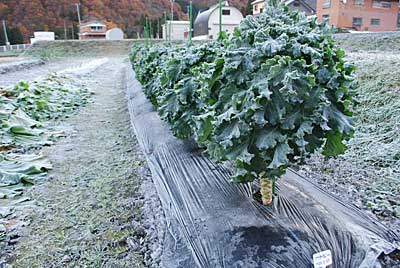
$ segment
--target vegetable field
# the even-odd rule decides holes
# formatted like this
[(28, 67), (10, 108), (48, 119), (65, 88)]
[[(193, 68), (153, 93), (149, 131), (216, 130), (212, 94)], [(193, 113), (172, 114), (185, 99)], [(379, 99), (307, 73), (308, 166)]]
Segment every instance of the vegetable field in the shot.
[(231, 34), (221, 33), (217, 40), (173, 42), (152, 39), (115, 41), (110, 40), (39, 42), (24, 54), (39, 64), (0, 66), (0, 86), (0, 267), (61, 267), (242, 268), (284, 268), (317, 267), (316, 258), (326, 257), (330, 268), (400, 268), (400, 57), (397, 33), (336, 34), (327, 25), (272, 0), (259, 16), (247, 16)]
[[(287, 222), (295, 219), (299, 230), (307, 229), (311, 219), (303, 227), (298, 215), (303, 215), (301, 196), (295, 201), (283, 189), (301, 192), (312, 200), (317, 197), (325, 201), (329, 199), (312, 191), (312, 185), (305, 186), (300, 176), (297, 183), (293, 179), (292, 170), (296, 170), (314, 181), (326, 191), (346, 200), (348, 209), (356, 207), (370, 210), (389, 226), (389, 241), (398, 241), (399, 175), (399, 114), (398, 76), (389, 74), (393, 70), (387, 65), (394, 57), (365, 53), (346, 53), (339, 48), (327, 27), (279, 5), (271, 5), (258, 17), (247, 17), (231, 36), (221, 35), (218, 40), (198, 45), (190, 43), (176, 46), (135, 46), (130, 56), (137, 80), (141, 83), (145, 95), (176, 137), (185, 140), (193, 140), (206, 156), (232, 169), (231, 181), (244, 184), (249, 197), (275, 208), (272, 217), (282, 217), (285, 228), (290, 228)], [(166, 140), (168, 150), (156, 147), (157, 142), (146, 141), (144, 148), (152, 148), (149, 158), (150, 163), (160, 161), (163, 168), (155, 166), (156, 184), (165, 204), (174, 204), (174, 208), (166, 210), (181, 221), (183, 236), (204, 268), (214, 263), (201, 258), (219, 259), (207, 250), (209, 242), (218, 244), (215, 237), (207, 237), (207, 230), (203, 230), (185, 219), (213, 217), (213, 212), (192, 212), (185, 216), (185, 209), (191, 210), (188, 198), (201, 199), (202, 194), (225, 195), (209, 189), (201, 190), (203, 177), (195, 172), (199, 167), (177, 155), (175, 161), (166, 151), (174, 151)], [(332, 212), (327, 208), (323, 217), (328, 221), (332, 217), (340, 221), (347, 215), (358, 215), (360, 227), (365, 229), (369, 219), (362, 223), (360, 212), (348, 211), (340, 216), (341, 200), (335, 199)], [(180, 175), (186, 183), (193, 179), (193, 196), (182, 189), (174, 193), (175, 188), (192, 188), (179, 183), (179, 170), (169, 170), (170, 162), (175, 162), (180, 169), (193, 171), (191, 176)], [(326, 221), (322, 231), (315, 225), (307, 236), (313, 241), (315, 233), (334, 232)], [(353, 233), (353, 218), (338, 225), (340, 231)], [(396, 252), (393, 257), (381, 260), (384, 267), (397, 267)], [(156, 139), (157, 135), (147, 134), (145, 130), (136, 130), (139, 140)], [(216, 179), (219, 188), (224, 182), (213, 174), (204, 185), (211, 186)], [(333, 241), (342, 234), (328, 237), (331, 250), (334, 244), (346, 244), (345, 240)], [(360, 267), (353, 254), (352, 261), (342, 265), (348, 267)], [(320, 217), (309, 202), (309, 215)], [(220, 221), (230, 217), (229, 212), (221, 212)], [(144, 128), (139, 116), (134, 128)], [(290, 267), (285, 264), (269, 263), (274, 267)], [(247, 243), (255, 248), (259, 245), (250, 239)], [(182, 157), (186, 159), (189, 149), (183, 149)], [(205, 208), (211, 201), (199, 201)], [(184, 233), (197, 233), (193, 237), (186, 237)], [(292, 265), (308, 265), (307, 260)], [(241, 198), (240, 194), (231, 189), (227, 190)], [(266, 255), (275, 258), (274, 254), (266, 251)], [(317, 207), (326, 207), (329, 203), (322, 203)], [(308, 246), (319, 248), (318, 242)], [(362, 251), (362, 245), (357, 245), (356, 249)], [(226, 263), (235, 263), (229, 257)], [(140, 101), (131, 105), (143, 105)], [(212, 172), (203, 167), (206, 174)], [(283, 210), (288, 210), (285, 215), (280, 214)], [(141, 113), (132, 108), (134, 114)], [(380, 225), (379, 230), (387, 230)]]
[[(353, 76), (354, 66), (344, 60), (344, 51), (335, 46), (328, 29), (324, 24), (317, 24), (315, 20), (308, 20), (303, 14), (288, 11), (285, 7), (278, 5), (269, 8), (258, 17), (248, 16), (236, 30), (232, 37), (227, 38), (221, 35), (218, 41), (198, 46), (182, 46), (174, 48), (138, 48), (133, 50), (131, 58), (139, 81), (144, 85), (146, 95), (157, 108), (161, 117), (169, 123), (172, 131), (177, 137), (185, 139), (193, 137), (200, 146), (205, 148), (208, 155), (217, 161), (233, 161), (235, 173), (232, 179), (237, 182), (250, 182), (256, 179), (261, 179), (262, 185), (271, 183), (284, 174), (289, 164), (303, 161), (308, 155), (321, 148), (325, 157), (334, 156), (344, 152), (345, 148), (343, 142), (353, 135), (352, 116), (354, 80)], [(271, 195), (262, 191), (263, 203), (270, 203)]]

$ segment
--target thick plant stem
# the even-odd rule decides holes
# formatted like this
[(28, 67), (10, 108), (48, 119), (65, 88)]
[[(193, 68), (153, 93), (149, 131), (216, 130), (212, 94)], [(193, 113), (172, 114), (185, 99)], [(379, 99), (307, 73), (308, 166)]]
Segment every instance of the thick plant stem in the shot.
[(263, 205), (265, 205), (267, 206), (272, 204), (273, 196), (273, 181), (269, 179), (261, 178), (260, 179), (260, 189), (262, 200)]

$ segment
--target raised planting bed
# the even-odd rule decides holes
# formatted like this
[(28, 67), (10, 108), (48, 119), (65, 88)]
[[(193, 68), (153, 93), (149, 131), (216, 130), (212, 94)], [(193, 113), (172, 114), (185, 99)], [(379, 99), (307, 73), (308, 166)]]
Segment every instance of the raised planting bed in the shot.
[[(355, 87), (354, 66), (346, 60), (344, 51), (336, 45), (328, 27), (273, 1), (264, 13), (256, 17), (247, 17), (229, 38), (221, 34), (218, 40), (200, 45), (134, 47), (130, 56), (137, 81), (128, 87), (133, 125), (144, 150), (147, 154), (150, 168), (167, 217), (171, 223), (171, 235), (180, 247), (183, 259), (167, 252), (164, 267), (191, 267), (194, 263), (201, 267), (324, 267), (316, 264), (317, 254), (325, 254), (334, 267), (374, 267), (380, 263), (379, 257), (396, 251), (399, 247), (397, 234), (365, 215), (362, 211), (335, 198), (308, 179), (297, 174), (289, 167), (303, 164), (305, 159), (317, 152), (328, 158), (344, 153), (349, 140), (354, 134), (353, 116)], [(171, 134), (185, 141), (177, 141)]]

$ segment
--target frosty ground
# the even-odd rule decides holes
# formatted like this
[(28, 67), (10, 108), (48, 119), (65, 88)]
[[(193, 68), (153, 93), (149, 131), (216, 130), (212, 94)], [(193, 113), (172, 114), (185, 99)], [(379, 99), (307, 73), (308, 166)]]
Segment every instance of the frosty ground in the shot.
[[(143, 206), (143, 196), (140, 187), (145, 187), (150, 177), (139, 148), (130, 128), (129, 117), (125, 103), (124, 70), (127, 66), (122, 57), (110, 59), (90, 73), (76, 78), (82, 80), (93, 94), (90, 104), (80, 110), (78, 114), (62, 122), (58, 123), (65, 132), (66, 138), (62, 139), (55, 145), (44, 149), (44, 153), (53, 163), (54, 169), (43, 184), (32, 186), (23, 196), (26, 200), (13, 215), (8, 215), (7, 236), (0, 244), (0, 251), (7, 253), (0, 256), (0, 267), (147, 267), (157, 260), (157, 255), (150, 259), (150, 254), (157, 249), (156, 243), (158, 238), (149, 231), (150, 226), (155, 231), (155, 226), (152, 222), (146, 224), (146, 217), (155, 216), (162, 219), (159, 205), (152, 209), (153, 213), (143, 216), (143, 209), (152, 205)], [(12, 84), (22, 79), (31, 80), (39, 73), (43, 75), (50, 71), (56, 71), (74, 66), (81, 66), (93, 59), (80, 60), (76, 59), (62, 62), (56, 61), (44, 66), (37, 67), (27, 70), (23, 74), (19, 72), (6, 74), (1, 77), (4, 84)], [(150, 186), (145, 192), (147, 200), (157, 200)], [(148, 247), (156, 245), (152, 250)]]
[[(126, 55), (115, 57), (109, 57), (98, 67), (83, 75), (76, 75), (74, 79), (81, 80), (93, 94), (90, 103), (66, 120), (56, 123), (65, 132), (64, 137), (51, 147), (47, 147), (42, 151), (51, 161), (54, 167), (45, 182), (30, 187), (20, 196), (25, 200), (12, 215), (6, 215), (7, 229), (5, 238), (0, 236), (0, 257), (0, 267), (157, 267), (165, 225), (160, 205), (143, 155), (131, 130), (125, 95), (125, 68), (130, 68)], [(382, 145), (377, 141), (350, 145), (350, 151), (340, 158), (327, 161), (315, 154), (300, 171), (313, 178), (325, 189), (356, 205), (394, 230), (399, 231), (400, 204), (399, 171), (392, 162), (383, 163), (376, 160), (383, 151), (374, 149)], [(400, 76), (400, 61), (398, 53), (356, 52), (348, 56), (359, 65), (358, 75), (366, 93), (382, 89), (395, 100), (399, 100)], [(92, 56), (54, 59), (45, 63), (0, 75), (0, 86), (10, 86), (21, 80), (31, 81), (49, 73), (74, 67), (81, 68), (96, 59)], [(398, 146), (399, 135), (393, 135), (382, 142)], [(398, 122), (393, 126), (394, 133), (399, 133)], [(353, 149), (360, 145), (366, 147), (363, 151)], [(357, 142), (366, 140), (356, 134)], [(368, 156), (368, 161), (363, 160)]]

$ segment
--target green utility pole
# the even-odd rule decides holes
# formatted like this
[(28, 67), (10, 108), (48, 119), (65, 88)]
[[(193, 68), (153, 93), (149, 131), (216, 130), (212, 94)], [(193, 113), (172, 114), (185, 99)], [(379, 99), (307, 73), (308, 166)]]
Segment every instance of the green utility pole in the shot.
[(222, 33), (222, 0), (219, 0), (219, 34), (221, 37)]
[(159, 39), (160, 39), (160, 18), (158, 18), (157, 21), (157, 25), (156, 38)]
[(148, 17), (146, 17), (145, 26), (145, 34), (144, 32), (145, 36), (145, 44), (147, 49), (148, 45)]
[(152, 25), (152, 21), (150, 18), (149, 23), (149, 34), (150, 44), (150, 48), (152, 45), (153, 31)]
[(193, 7), (192, 0), (190, 0), (189, 9), (189, 18), (190, 22), (189, 35), (189, 41), (190, 45), (192, 43), (193, 29)]
[(173, 10), (175, 9), (173, 9), (174, 5), (174, 1), (176, 0), (171, 0), (171, 16), (169, 28), (169, 40), (171, 45), (172, 37), (172, 24), (174, 12)]
[(165, 25), (164, 23), (165, 28), (164, 26), (164, 31), (163, 36), (164, 34), (166, 35), (162, 37), (165, 38), (165, 41), (168, 42), (167, 26), (167, 13), (168, 12), (164, 11), (164, 19)]
[(149, 23), (149, 31), (150, 35), (149, 33), (149, 39), (151, 40), (153, 36), (152, 21), (150, 18)]

